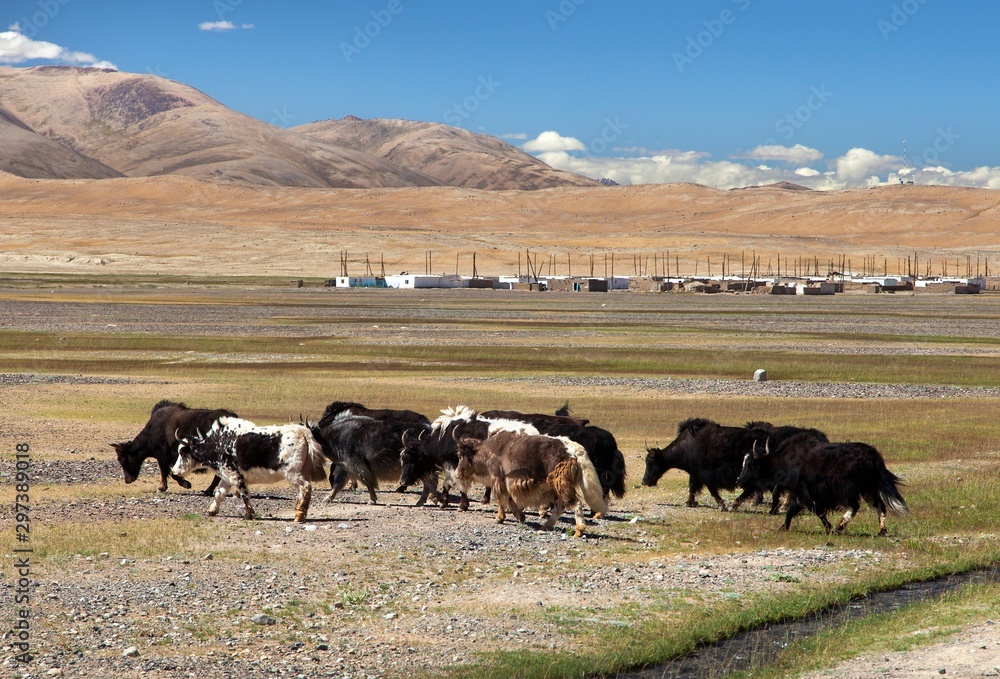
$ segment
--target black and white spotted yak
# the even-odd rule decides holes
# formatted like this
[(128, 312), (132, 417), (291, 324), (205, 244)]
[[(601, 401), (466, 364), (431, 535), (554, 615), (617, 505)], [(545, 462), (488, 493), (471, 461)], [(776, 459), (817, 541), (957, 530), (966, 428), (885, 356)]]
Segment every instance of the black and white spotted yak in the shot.
[[(878, 513), (879, 536), (887, 535), (886, 516), (888, 510), (901, 515), (909, 510), (899, 490), (901, 479), (887, 469), (882, 455), (872, 446), (860, 442), (839, 443), (819, 442), (807, 432), (789, 437), (776, 447), (771, 447), (766, 432), (758, 432), (763, 440), (755, 442), (750, 454), (746, 456), (743, 469), (738, 480), (743, 485), (769, 485), (786, 489), (790, 496), (783, 528), (788, 531), (792, 519), (806, 508), (818, 516), (827, 532), (841, 533), (860, 508), (862, 498)], [(836, 509), (847, 510), (835, 529), (828, 520), (826, 513)]]
[[(130, 441), (109, 444), (115, 451), (127, 485), (134, 482), (140, 474), (143, 462), (150, 457), (155, 458), (159, 466), (161, 478), (158, 490), (164, 493), (167, 489), (167, 478), (170, 474), (182, 488), (191, 489), (191, 482), (170, 473), (171, 468), (177, 458), (178, 435), (185, 437), (195, 436), (197, 431), (207, 431), (217, 419), (224, 416), (237, 417), (236, 413), (223, 409), (207, 409), (189, 408), (185, 404), (164, 399), (154, 405), (147, 423), (136, 437)], [(218, 483), (214, 480), (205, 493), (210, 496)]]
[(237, 418), (223, 417), (217, 420), (205, 434), (179, 438), (178, 457), (172, 468), (173, 475), (182, 476), (203, 468), (212, 469), (220, 480), (207, 513), (214, 517), (231, 487), (235, 487), (237, 495), (243, 499), (246, 519), (254, 518), (247, 485), (273, 483), (286, 479), (298, 492), (295, 508), (295, 521), (300, 522), (306, 519), (311, 498), (312, 488), (311, 483), (325, 479), (324, 456), (320, 444), (305, 425), (295, 424), (257, 427), (253, 422)]

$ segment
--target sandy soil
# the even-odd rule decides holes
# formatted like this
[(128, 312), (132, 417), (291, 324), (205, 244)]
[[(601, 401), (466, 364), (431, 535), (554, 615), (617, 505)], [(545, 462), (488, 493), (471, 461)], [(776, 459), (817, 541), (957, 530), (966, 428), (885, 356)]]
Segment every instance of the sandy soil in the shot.
[(323, 190), (220, 185), (178, 177), (61, 181), (27, 180), (0, 173), (0, 265), (11, 271), (148, 272), (200, 275), (338, 276), (342, 252), (348, 253), (350, 275), (364, 275), (369, 265), (379, 274), (384, 259), (386, 271), (424, 273), (428, 252), (432, 272), (472, 275), (474, 251), (479, 275), (498, 275), (527, 270), (526, 249), (549, 274), (603, 274), (663, 273), (666, 254), (672, 273), (721, 272), (724, 257), (729, 272), (749, 268), (755, 252), (763, 269), (790, 271), (815, 258), (824, 274), (832, 261), (860, 271), (867, 257), (877, 271), (894, 273), (916, 254), (918, 271), (956, 275), (1000, 259), (999, 194), (993, 190), (898, 186), (843, 192), (790, 191), (772, 188), (723, 191), (688, 184), (530, 191), (480, 191), (456, 188), (360, 190)]
[[(903, 679), (938, 676), (967, 679), (1000, 676), (1000, 624), (994, 621), (963, 630), (961, 634), (944, 642), (895, 653), (863, 656), (822, 672), (809, 675), (804, 679), (826, 679), (832, 677), (839, 679)], [(929, 630), (921, 630), (913, 634), (928, 634)]]

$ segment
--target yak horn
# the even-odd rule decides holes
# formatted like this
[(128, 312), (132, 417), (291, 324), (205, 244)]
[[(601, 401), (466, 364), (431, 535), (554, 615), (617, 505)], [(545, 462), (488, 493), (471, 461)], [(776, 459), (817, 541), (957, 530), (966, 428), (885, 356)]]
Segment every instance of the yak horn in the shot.
[(418, 441), (423, 441), (427, 430), (422, 428), (418, 436)]
[(769, 437), (768, 437), (765, 442), (765, 455), (770, 455), (771, 453), (770, 449), (769, 448)]
[(175, 428), (174, 434), (176, 442), (177, 441), (181, 441), (183, 439), (182, 438), (179, 434), (179, 428)]
[(407, 435), (411, 432), (410, 431), (409, 429), (403, 431), (401, 438), (402, 443), (404, 447), (408, 447)]

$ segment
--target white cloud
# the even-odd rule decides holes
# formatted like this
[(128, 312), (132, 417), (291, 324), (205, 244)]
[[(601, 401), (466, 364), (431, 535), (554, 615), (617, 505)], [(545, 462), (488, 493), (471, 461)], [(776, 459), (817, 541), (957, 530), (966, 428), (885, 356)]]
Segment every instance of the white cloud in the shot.
[(227, 20), (219, 20), (221, 21), (209, 22), (203, 22), (198, 25), (199, 30), (213, 32), (225, 32), (235, 30), (238, 28), (246, 30), (254, 29), (255, 25), (252, 23), (243, 23), (238, 26), (232, 22)]
[(858, 184), (864, 181), (866, 185), (871, 185), (871, 178), (881, 172), (893, 171), (901, 166), (902, 158), (895, 156), (881, 156), (867, 149), (861, 148), (851, 148), (846, 154), (835, 160), (836, 175), (849, 184)]
[(50, 42), (34, 40), (21, 34), (19, 24), (10, 25), (10, 30), (0, 33), (0, 64), (17, 64), (35, 60), (59, 61), (70, 64), (91, 67), (112, 69), (117, 70), (116, 66), (109, 61), (99, 60), (93, 55), (85, 52), (73, 51)]
[(20, 33), (22, 32), (19, 22), (15, 22), (8, 27), (8, 30), (13, 32)]
[[(615, 148), (613, 156), (600, 156), (583, 153), (587, 150), (579, 140), (550, 131), (523, 145), (524, 150), (540, 149), (533, 153), (549, 165), (596, 179), (609, 178), (623, 185), (686, 182), (724, 189), (788, 182), (819, 190), (840, 190), (898, 183), (902, 157), (880, 154), (864, 148), (851, 148), (842, 155), (813, 167), (808, 159), (820, 160), (824, 154), (807, 147), (758, 147), (750, 153), (789, 164), (777, 167), (764, 163), (738, 162), (734, 160), (713, 160), (708, 152), (673, 150), (648, 152), (643, 147)], [(940, 166), (930, 166), (920, 169), (908, 168), (903, 181), (914, 180), (916, 184), (930, 184), (1000, 189), (1000, 167), (985, 166), (965, 171), (959, 171)], [(791, 161), (805, 159), (800, 165)], [(741, 159), (750, 160), (749, 154)]]
[(823, 158), (822, 152), (800, 144), (790, 147), (786, 147), (778, 145), (759, 145), (744, 155), (738, 157), (753, 160), (763, 160), (780, 161), (795, 165), (806, 165), (817, 161)]
[(585, 145), (578, 139), (571, 137), (565, 137), (554, 131), (544, 131), (536, 139), (528, 141), (521, 146), (524, 150), (535, 153), (576, 151), (582, 151), (586, 149)]
[(217, 31), (215, 32), (227, 31), (236, 29), (236, 26), (231, 21), (225, 20), (212, 22), (203, 22), (198, 25), (199, 30), (206, 31)]

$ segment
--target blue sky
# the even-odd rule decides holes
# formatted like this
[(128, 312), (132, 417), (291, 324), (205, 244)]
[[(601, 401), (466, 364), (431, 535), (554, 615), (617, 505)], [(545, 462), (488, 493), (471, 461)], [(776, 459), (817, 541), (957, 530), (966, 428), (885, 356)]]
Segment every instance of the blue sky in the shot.
[[(788, 180), (821, 188), (844, 188), (898, 181), (900, 171), (919, 182), (1000, 187), (999, 3), (989, 0), (658, 0), (300, 0), (293, 2), (258, 0), (5, 0), (0, 8), (0, 63), (16, 66), (62, 63), (113, 65), (123, 71), (158, 74), (196, 87), (230, 107), (282, 127), (349, 115), (443, 122), (502, 137), (557, 166), (626, 183), (693, 181), (724, 187)], [(908, 143), (908, 164), (903, 162), (903, 138)]]

